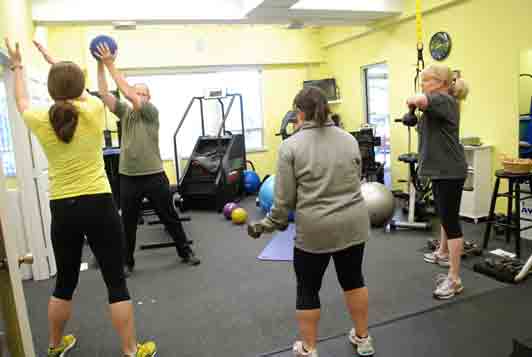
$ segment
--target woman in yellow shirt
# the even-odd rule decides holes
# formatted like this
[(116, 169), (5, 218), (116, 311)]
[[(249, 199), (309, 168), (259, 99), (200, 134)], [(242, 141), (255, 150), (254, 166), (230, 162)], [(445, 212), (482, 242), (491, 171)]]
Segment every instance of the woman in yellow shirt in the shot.
[(104, 105), (99, 99), (86, 94), (84, 76), (79, 66), (71, 62), (55, 62), (37, 42), (37, 47), (52, 66), (48, 76), (48, 91), (55, 103), (49, 108), (30, 108), (30, 102), (24, 84), (22, 60), (18, 42), (13, 49), (6, 38), (11, 70), (14, 72), (16, 105), (27, 126), (37, 138), (43, 149), (48, 160), (49, 168), (51, 223), (52, 244), (57, 266), (56, 285), (48, 306), (49, 328), (49, 357), (61, 357), (76, 344), (76, 339), (73, 335), (63, 336), (64, 328), (71, 315), (72, 307), (72, 297), (78, 282), (83, 247), (85, 236), (99, 264), (108, 292), (112, 323), (120, 336), (124, 356), (148, 357), (156, 355), (156, 348), (153, 342), (137, 345), (132, 305), (123, 270), (122, 228), (119, 215), (114, 203), (105, 171), (101, 149), (102, 134), (104, 127)]

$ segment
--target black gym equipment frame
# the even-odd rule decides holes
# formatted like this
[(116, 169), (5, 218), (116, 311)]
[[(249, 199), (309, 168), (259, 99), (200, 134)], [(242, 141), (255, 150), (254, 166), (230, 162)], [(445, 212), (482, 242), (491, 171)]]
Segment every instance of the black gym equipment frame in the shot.
[[(214, 209), (221, 212), (225, 203), (238, 200), (244, 195), (243, 184), (243, 173), (246, 167), (245, 131), (243, 107), (243, 99), (241, 94), (235, 93), (217, 97), (192, 97), (173, 136), (175, 165), (177, 182), (177, 189), (185, 209)], [(180, 162), (178, 152), (177, 137), (191, 109), (195, 102), (199, 102), (202, 134), (198, 139), (181, 177), (179, 170)], [(216, 136), (207, 136), (205, 130), (204, 105), (205, 100), (214, 100), (218, 102), (223, 118)], [(241, 134), (234, 134), (226, 130), (225, 125), (236, 98), (239, 102), (241, 129)], [(223, 99), (230, 99), (226, 109)]]
[(384, 185), (384, 164), (376, 161), (375, 152), (375, 148), (381, 146), (381, 138), (374, 135), (374, 129), (371, 127), (363, 127), (358, 130), (349, 133), (357, 140), (362, 160), (362, 178), (368, 182), (378, 182)]

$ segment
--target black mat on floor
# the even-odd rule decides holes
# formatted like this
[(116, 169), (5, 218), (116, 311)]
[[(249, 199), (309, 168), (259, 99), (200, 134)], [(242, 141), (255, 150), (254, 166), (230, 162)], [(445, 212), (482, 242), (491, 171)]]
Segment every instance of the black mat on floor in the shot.
[[(456, 356), (479, 357), (509, 357), (512, 351), (512, 339), (524, 341), (532, 337), (531, 329), (522, 327), (532, 325), (532, 314), (530, 314), (530, 298), (532, 294), (532, 283), (528, 282), (523, 285), (494, 290), (471, 299), (459, 301), (439, 308), (433, 311), (379, 326), (372, 329), (377, 352), (375, 356), (384, 357), (403, 357), (420, 356), (443, 357)], [(347, 340), (346, 334), (322, 341), (318, 346), (320, 357), (349, 357), (354, 355), (354, 349)], [(270, 355), (274, 357), (293, 357), (290, 351)]]
[[(253, 356), (290, 345), (296, 336), (294, 317), (295, 301), (295, 284), (291, 262), (263, 262), (256, 258), (268, 242), (268, 238), (257, 240), (247, 238), (244, 227), (235, 226), (214, 212), (192, 212), (193, 221), (184, 225), (202, 261), (200, 267), (190, 267), (180, 264), (173, 249), (137, 252), (137, 271), (129, 281), (129, 286), (135, 305), (138, 334), (141, 339), (154, 338), (158, 343), (161, 356)], [(368, 246), (365, 268), (366, 278), (370, 291), (370, 319), (374, 324), (431, 309), (443, 303), (434, 300), (431, 295), (434, 274), (444, 271), (437, 267), (423, 262), (419, 249), (425, 245), (428, 233), (403, 231), (390, 234), (376, 229)], [(75, 301), (74, 315), (66, 330), (79, 336), (79, 345), (72, 354), (76, 356), (109, 356), (120, 355), (118, 339), (108, 319), (105, 288), (98, 271), (90, 270), (82, 273)], [(342, 295), (331, 264), (326, 274), (321, 295), (323, 310), (319, 336), (327, 336), (344, 333), (351, 325), (345, 309)], [(38, 352), (45, 351), (47, 344), (46, 305), (54, 282), (50, 280), (43, 282), (27, 282), (25, 288), (33, 332)], [(467, 289), (463, 297), (467, 299), (504, 286), (493, 280), (465, 270), (463, 278)], [(142, 226), (139, 231), (139, 244), (167, 239), (161, 226)], [(253, 198), (249, 198), (244, 204), (252, 217), (257, 215)]]

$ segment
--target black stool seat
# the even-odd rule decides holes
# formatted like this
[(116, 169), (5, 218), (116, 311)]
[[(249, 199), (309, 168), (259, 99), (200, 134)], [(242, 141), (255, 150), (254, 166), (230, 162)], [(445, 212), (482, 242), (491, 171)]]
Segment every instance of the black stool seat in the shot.
[(532, 173), (510, 173), (505, 171), (501, 169), (496, 171), (495, 176), (499, 178), (510, 179), (515, 179), (530, 180), (532, 177)]
[[(515, 238), (515, 252), (518, 259), (520, 256), (520, 248), (521, 232), (532, 228), (532, 225), (521, 228), (521, 220), (532, 222), (532, 220), (527, 218), (521, 218), (521, 201), (528, 199), (532, 197), (532, 173), (522, 173), (520, 174), (510, 173), (503, 170), (497, 170), (495, 174), (496, 178), (495, 184), (492, 196), (489, 214), (486, 229), (484, 236), (484, 241), (483, 248), (487, 248), (492, 226), (501, 226), (505, 228), (506, 241), (509, 242), (512, 232)], [(496, 200), (501, 197), (507, 198), (507, 206), (506, 219), (504, 223), (496, 222), (495, 217), (495, 212)], [(503, 193), (499, 193), (500, 183), (501, 179), (508, 180), (508, 192)], [(530, 190), (521, 190), (520, 184), (529, 183)], [(521, 193), (529, 194), (521, 197)]]
[(418, 154), (416, 153), (405, 153), (407, 154), (403, 154), (399, 155), (398, 160), (405, 163), (414, 164), (418, 162)]

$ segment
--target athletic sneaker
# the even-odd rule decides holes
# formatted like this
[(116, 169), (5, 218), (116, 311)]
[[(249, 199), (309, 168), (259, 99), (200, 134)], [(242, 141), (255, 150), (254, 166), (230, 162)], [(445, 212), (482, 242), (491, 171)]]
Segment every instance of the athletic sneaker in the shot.
[(447, 276), (447, 277), (440, 279), (439, 283), (433, 293), (434, 297), (437, 299), (443, 300), (450, 299), (459, 294), (463, 292), (464, 287), (460, 279), (456, 281)]
[(449, 260), (449, 256), (440, 256), (436, 251), (434, 252), (424, 254), (424, 261), (430, 263), (439, 265), (443, 267), (449, 267), (450, 265)]
[(376, 353), (373, 345), (373, 339), (369, 334), (367, 337), (363, 338), (358, 337), (354, 328), (352, 328), (348, 336), (349, 340), (356, 348), (357, 352), (359, 356), (372, 356)]
[(448, 274), (443, 274), (439, 273), (441, 274), (437, 274), (434, 280), (435, 280), (435, 284), (436, 288), (439, 287), (439, 286), (442, 282), (448, 278)]
[(62, 357), (66, 355), (68, 351), (74, 347), (77, 341), (75, 337), (72, 335), (66, 335), (68, 336), (63, 336), (61, 342), (60, 346), (53, 348), (49, 347), (48, 352), (48, 357)]
[(307, 351), (304, 349), (303, 342), (301, 341), (296, 341), (293, 346), (293, 353), (295, 357), (318, 357), (318, 353), (316, 349), (312, 351)]
[(137, 352), (135, 357), (152, 357), (156, 356), (157, 352), (156, 344), (152, 341), (148, 341), (143, 344), (138, 344), (137, 347)]
[(196, 257), (195, 253), (190, 249), (186, 256), (184, 257), (182, 257), (182, 262), (189, 265), (194, 266), (196, 266), (200, 264), (201, 263), (200, 259)]

